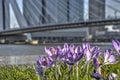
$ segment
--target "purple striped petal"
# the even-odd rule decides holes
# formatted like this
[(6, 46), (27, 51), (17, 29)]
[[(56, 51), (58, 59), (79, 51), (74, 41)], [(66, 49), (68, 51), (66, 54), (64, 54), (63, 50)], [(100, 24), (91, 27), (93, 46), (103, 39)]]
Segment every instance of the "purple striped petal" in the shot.
[(75, 52), (74, 48), (75, 48), (74, 44), (70, 44), (70, 45), (69, 49), (72, 54), (76, 53)]
[(117, 40), (112, 40), (112, 43), (117, 52), (120, 54), (120, 42)]
[(54, 62), (52, 58), (50, 57), (44, 57), (42, 58), (38, 58), (38, 62), (40, 66), (44, 67), (48, 67), (52, 66)]
[(80, 47), (82, 46), (77, 46), (75, 49), (75, 53), (79, 53), (83, 51), (84, 50)]
[(69, 50), (68, 45), (67, 43), (64, 43), (64, 46), (63, 51), (66, 52)]
[(106, 50), (104, 53), (104, 63), (106, 63), (108, 61), (109, 57), (111, 54), (111, 50), (109, 49), (110, 50)]
[(35, 68), (36, 72), (36, 74), (40, 75), (44, 74), (43, 73), (42, 67), (37, 65)]
[(104, 54), (104, 64), (115, 64), (116, 62), (117, 56), (115, 54), (111, 54), (112, 52), (110, 49), (108, 50), (106, 50)]
[(99, 69), (101, 66), (102, 65), (98, 59), (99, 58), (94, 58), (93, 60), (93, 64), (96, 72), (99, 72)]
[(52, 54), (50, 50), (45, 47), (44, 50), (45, 48), (45, 53), (46, 53), (50, 56), (52, 56)]
[(108, 77), (109, 80), (118, 80), (118, 75), (114, 73), (111, 73)]
[(104, 77), (98, 73), (93, 73), (92, 76), (93, 78), (100, 79)]
[(112, 64), (116, 63), (116, 56), (114, 55), (110, 55), (109, 59), (108, 60), (110, 64)]

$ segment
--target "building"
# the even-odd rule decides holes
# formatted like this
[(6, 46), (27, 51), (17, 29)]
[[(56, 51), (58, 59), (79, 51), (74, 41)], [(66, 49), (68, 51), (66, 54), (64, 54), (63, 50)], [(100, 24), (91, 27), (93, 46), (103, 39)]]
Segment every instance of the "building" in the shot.
[(105, 17), (105, 0), (89, 0), (89, 19), (92, 20), (98, 20), (106, 18)]
[[(100, 20), (105, 19), (105, 8), (106, 4), (105, 6), (105, 0), (89, 0), (89, 7), (88, 5), (89, 9), (89, 20)], [(97, 27), (93, 27), (95, 28), (89, 28), (89, 33), (92, 34), (96, 34), (96, 31), (100, 31), (105, 29), (102, 27), (103, 28)]]
[[(33, 26), (45, 24), (57, 24), (71, 22), (75, 22), (80, 21), (84, 19), (84, 0), (23, 0), (23, 14), (29, 26)], [(76, 29), (72, 30), (73, 29), (66, 29), (68, 30), (64, 30), (50, 31), (46, 32), (32, 33), (32, 37), (33, 39), (37, 39), (41, 41), (55, 41), (53, 42), (62, 41), (71, 41), (76, 40), (78, 41), (82, 38), (80, 37), (84, 37), (84, 36), (81, 31), (83, 31), (82, 29), (80, 32), (80, 29)]]
[(9, 7), (9, 0), (0, 0), (0, 31), (5, 30), (11, 29), (10, 28), (10, 26), (9, 28), (10, 24), (10, 20)]
[(2, 0), (0, 0), (0, 31), (4, 30), (3, 29), (3, 10), (2, 5), (3, 7), (2, 2)]

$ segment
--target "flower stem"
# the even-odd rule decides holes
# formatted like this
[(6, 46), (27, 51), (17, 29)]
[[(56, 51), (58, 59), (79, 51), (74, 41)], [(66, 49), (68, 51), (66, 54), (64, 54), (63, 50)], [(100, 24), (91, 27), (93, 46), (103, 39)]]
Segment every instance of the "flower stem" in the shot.
[(40, 80), (41, 80), (39, 75), (38, 74), (37, 79)]
[(69, 68), (68, 75), (67, 76), (68, 80), (70, 80), (70, 74), (73, 68), (73, 64), (72, 66), (70, 65), (69, 64)]
[(88, 74), (89, 70), (89, 67), (90, 61), (89, 61), (85, 63), (84, 67), (84, 71), (83, 75), (84, 79)]
[(77, 61), (77, 66), (76, 70), (77, 74), (77, 80), (79, 80), (79, 76), (78, 73), (79, 75), (78, 68), (79, 63)]
[(46, 78), (46, 74), (45, 73), (46, 69), (42, 71), (44, 72), (43, 73), (42, 80), (48, 80)]
[(57, 62), (55, 62), (55, 66), (54, 71), (55, 79), (58, 80), (57, 69)]

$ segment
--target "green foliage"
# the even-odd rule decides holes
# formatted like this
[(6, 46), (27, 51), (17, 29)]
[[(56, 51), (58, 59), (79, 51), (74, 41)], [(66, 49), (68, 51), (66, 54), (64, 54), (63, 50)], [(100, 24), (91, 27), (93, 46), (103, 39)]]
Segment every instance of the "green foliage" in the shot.
[(35, 71), (33, 67), (34, 66), (29, 66), (25, 65), (23, 66), (11, 65), (7, 66), (9, 65), (5, 66), (7, 65), (3, 66), (1, 66), (0, 69), (0, 80), (37, 80), (37, 75), (36, 77)]
[(118, 75), (119, 79), (120, 80), (120, 75), (119, 77), (120, 73), (120, 63), (116, 64), (106, 65), (102, 67), (102, 73), (104, 77), (106, 77), (110, 74), (112, 73), (116, 73)]
[[(70, 73), (70, 78), (68, 79), (69, 68), (67, 64), (62, 63), (57, 66), (57, 78), (58, 79), (56, 79), (55, 75), (54, 70), (55, 67), (47, 68), (45, 72), (45, 73), (47, 80), (55, 80), (59, 79), (57, 80), (94, 80), (91, 76), (92, 73), (94, 72), (93, 63), (91, 62), (88, 68), (88, 71), (86, 71), (86, 69), (84, 65), (84, 62), (80, 62), (79, 64), (75, 64), (72, 69)], [(3, 65), (5, 66), (1, 66), (0, 69), (0, 80), (38, 80), (38, 74), (37, 76), (35, 70), (34, 66), (28, 65)], [(111, 73), (116, 73), (118, 75), (119, 79), (117, 80), (120, 80), (120, 76), (119, 78), (120, 73), (120, 63), (116, 64), (108, 65), (106, 65), (102, 67), (102, 75), (105, 77), (109, 75)], [(42, 80), (41, 76), (40, 79), (41, 80)]]

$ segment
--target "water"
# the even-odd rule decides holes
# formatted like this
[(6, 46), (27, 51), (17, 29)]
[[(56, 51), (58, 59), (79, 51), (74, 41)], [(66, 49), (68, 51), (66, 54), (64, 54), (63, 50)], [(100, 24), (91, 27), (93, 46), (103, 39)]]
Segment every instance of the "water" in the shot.
[[(45, 55), (44, 50), (44, 48), (45, 46), (49, 48), (50, 46), (50, 45), (54, 46), (58, 46), (55, 44), (53, 45), (54, 44), (49, 44), (49, 45), (0, 45), (0, 64), (34, 64), (36, 61), (37, 56), (40, 55)], [(92, 43), (92, 45), (96, 45), (100, 47), (101, 49), (101, 51), (103, 51), (107, 49), (114, 49), (111, 43)], [(64, 44), (59, 44), (62, 45)], [(77, 43), (76, 45), (78, 45)]]

